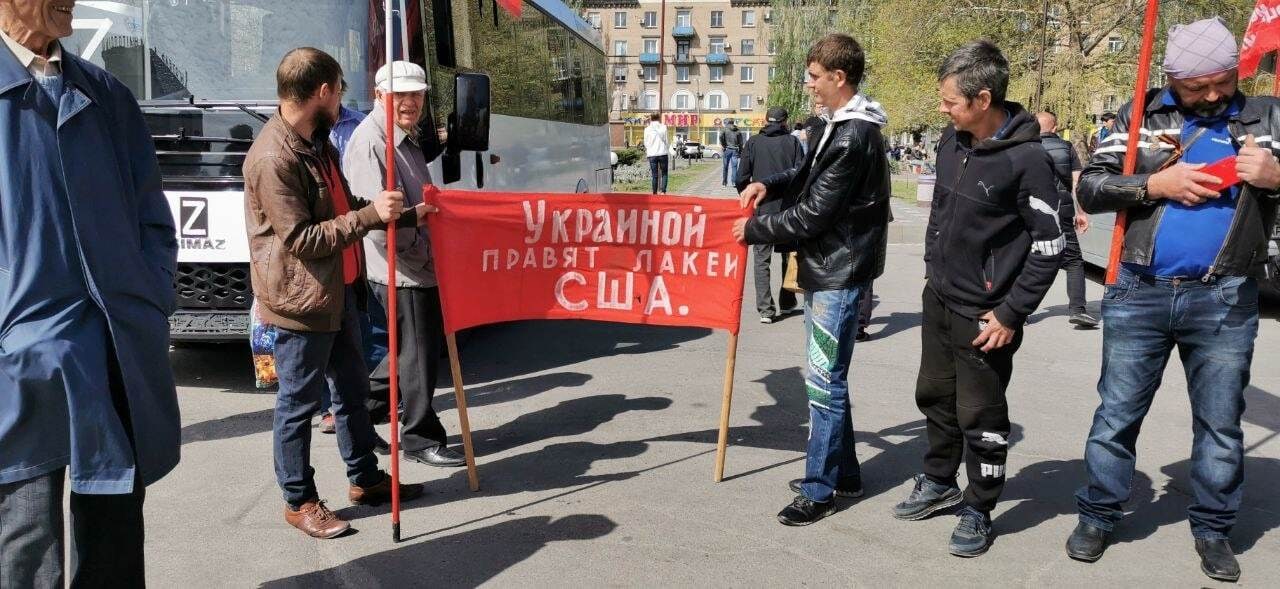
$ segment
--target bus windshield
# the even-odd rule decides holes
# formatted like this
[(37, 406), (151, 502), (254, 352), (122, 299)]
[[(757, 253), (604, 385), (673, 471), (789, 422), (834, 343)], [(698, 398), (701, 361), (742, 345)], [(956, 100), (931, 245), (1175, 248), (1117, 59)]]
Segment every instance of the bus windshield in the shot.
[(339, 0), (144, 0), (102, 1), (80, 0), (75, 8), (74, 35), (62, 41), (65, 48), (110, 71), (141, 100), (196, 100), (246, 102), (277, 101), (275, 71), (285, 52), (300, 46), (316, 47), (335, 57), (342, 66), (349, 89), (345, 98), (348, 105), (365, 111), (372, 106), (370, 32), (383, 28), (367, 1)]

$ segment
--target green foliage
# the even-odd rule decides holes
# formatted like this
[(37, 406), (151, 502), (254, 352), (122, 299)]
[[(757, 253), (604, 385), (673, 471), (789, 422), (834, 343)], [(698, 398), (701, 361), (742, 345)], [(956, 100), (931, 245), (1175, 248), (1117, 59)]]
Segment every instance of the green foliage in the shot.
[[(855, 35), (867, 52), (867, 76), (861, 91), (884, 105), (890, 116), (889, 133), (945, 126), (947, 118), (938, 112), (936, 69), (950, 52), (969, 41), (985, 37), (999, 45), (1012, 66), (1009, 99), (1037, 109), (1042, 40), (1045, 32), (1044, 3), (1030, 0), (869, 0), (809, 1), (793, 0), (774, 3), (773, 34), (778, 43), (777, 75), (770, 85), (769, 105), (783, 105), (794, 113), (808, 113), (812, 102), (803, 87), (806, 52), (815, 40), (832, 29)], [(1052, 0), (1043, 71), (1042, 106), (1058, 113), (1060, 128), (1073, 129), (1077, 138), (1086, 137), (1105, 97), (1114, 94), (1120, 104), (1127, 101), (1134, 85), (1145, 3), (1141, 0)], [(1163, 82), (1159, 71), (1168, 27), (1216, 15), (1224, 19), (1230, 29), (1242, 34), (1253, 2), (1223, 2), (1219, 0), (1161, 1), (1161, 20), (1157, 26), (1152, 84)], [(1241, 86), (1248, 93), (1266, 93), (1271, 77), (1263, 75)], [(1122, 40), (1118, 50), (1112, 51), (1108, 41), (1114, 36)], [(833, 10), (834, 25), (827, 24)]]
[(624, 166), (633, 164), (645, 158), (645, 150), (640, 147), (633, 147), (631, 148), (622, 149), (614, 151), (618, 156), (618, 162), (619, 166)]

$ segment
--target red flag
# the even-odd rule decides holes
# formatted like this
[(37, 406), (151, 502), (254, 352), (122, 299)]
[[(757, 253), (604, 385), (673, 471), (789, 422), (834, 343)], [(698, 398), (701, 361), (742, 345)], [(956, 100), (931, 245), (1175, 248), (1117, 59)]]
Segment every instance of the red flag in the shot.
[(497, 0), (497, 3), (508, 12), (516, 18), (520, 18), (522, 14), (522, 10), (523, 0)]
[(445, 327), (448, 333), (479, 325), (526, 319), (582, 319), (640, 324), (721, 328), (737, 334), (740, 321), (744, 280), (749, 265), (745, 246), (731, 238), (732, 222), (748, 214), (735, 200), (626, 194), (560, 194), (442, 191), (428, 186), (423, 199), (441, 210), (429, 217), (429, 232), (443, 304)]
[(1280, 50), (1280, 0), (1258, 0), (1253, 12), (1241, 44), (1239, 66), (1240, 79), (1244, 79), (1254, 75), (1263, 56), (1272, 50)]

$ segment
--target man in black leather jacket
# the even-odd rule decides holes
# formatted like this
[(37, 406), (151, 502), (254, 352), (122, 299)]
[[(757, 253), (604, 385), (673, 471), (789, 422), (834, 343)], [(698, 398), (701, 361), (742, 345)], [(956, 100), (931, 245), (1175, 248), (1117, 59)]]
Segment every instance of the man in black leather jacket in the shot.
[[(1123, 107), (1114, 133), (1101, 143), (1083, 173), (1077, 197), (1088, 212), (1125, 211), (1128, 220), (1118, 280), (1106, 290), (1103, 302), (1103, 367), (1098, 386), (1100, 401), (1084, 451), (1088, 483), (1076, 493), (1080, 523), (1067, 542), (1068, 556), (1091, 563), (1101, 557), (1130, 493), (1138, 434), (1172, 351), (1176, 346), (1186, 373), (1193, 419), (1190, 487), (1195, 498), (1188, 510), (1191, 530), (1204, 573), (1217, 580), (1235, 581), (1241, 573), (1228, 541), (1242, 498), (1244, 447), (1240, 424), (1259, 318), (1257, 275), (1263, 270), (1280, 190), (1280, 106), (1273, 100), (1247, 97), (1238, 91), (1236, 40), (1217, 18), (1172, 28), (1164, 65), (1170, 86), (1148, 92), (1139, 124), (1131, 122), (1132, 106)], [(1203, 166), (1222, 160), (1243, 183), (1223, 187)], [(1122, 174), (1127, 141), (1136, 128), (1140, 131), (1136, 174)]]
[[(1064, 242), (1058, 220), (1058, 192), (1047, 155), (1041, 145), (1039, 122), (1018, 104), (1005, 100), (1009, 76), (1009, 63), (994, 44), (979, 40), (954, 51), (939, 69), (941, 108), (953, 120), (939, 141), (936, 185), (926, 238), (927, 283), (923, 294), (922, 347), (916, 394), (917, 405), (926, 418), (929, 447), (922, 462), (924, 468), (908, 498), (893, 508), (895, 518), (918, 521), (953, 505), (964, 504), (950, 543), (951, 554), (964, 557), (979, 556), (991, 545), (991, 513), (1004, 487), (1010, 423), (1006, 394), (1026, 318), (1038, 307), (1057, 274)], [(967, 487), (962, 493), (955, 479), (962, 460), (967, 460)]]
[(807, 55), (808, 87), (814, 94), (816, 102), (832, 110), (831, 120), (821, 130), (810, 134), (808, 154), (803, 165), (750, 184), (740, 193), (744, 208), (767, 198), (795, 199), (778, 213), (757, 215), (737, 222), (732, 229), (735, 237), (744, 243), (796, 243), (798, 252), (798, 284), (804, 289), (808, 356), (806, 387), (810, 408), (810, 434), (804, 478), (791, 481), (791, 488), (799, 494), (777, 517), (784, 525), (807, 525), (835, 512), (834, 496), (857, 497), (863, 495), (860, 473), (855, 453), (847, 378), (857, 329), (857, 310), (868, 284), (883, 272), (888, 212), (891, 190), (885, 146), (880, 130), (887, 120), (879, 105), (856, 93), (866, 65), (863, 50), (851, 36), (832, 33), (818, 40)]

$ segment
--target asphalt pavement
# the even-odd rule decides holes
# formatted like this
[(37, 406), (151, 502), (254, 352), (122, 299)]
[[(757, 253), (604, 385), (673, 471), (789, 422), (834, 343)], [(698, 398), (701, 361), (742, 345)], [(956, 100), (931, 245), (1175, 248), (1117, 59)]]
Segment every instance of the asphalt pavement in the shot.
[[(746, 293), (725, 481), (711, 482), (727, 337), (723, 332), (580, 322), (525, 322), (476, 329), (466, 340), (462, 359), (482, 490), (469, 492), (464, 471), (403, 464), (403, 480), (426, 483), (429, 496), (403, 506), (403, 543), (392, 543), (388, 508), (352, 507), (346, 502), (346, 480), (333, 435), (313, 434), (313, 464), (321, 493), (357, 531), (334, 541), (310, 540), (286, 524), (272, 468), (271, 429), (274, 394), (254, 390), (248, 346), (226, 345), (175, 349), (172, 355), (183, 413), (183, 461), (173, 474), (147, 490), (148, 582), (153, 587), (467, 587), (944, 586), (1213, 586), (1200, 571), (1184, 513), (1191, 500), (1189, 480), (1190, 416), (1182, 364), (1174, 357), (1142, 433), (1134, 495), (1114, 544), (1095, 565), (1067, 559), (1062, 545), (1076, 522), (1072, 494), (1085, 478), (1081, 455), (1096, 400), (1102, 333), (1069, 327), (1064, 284), (1057, 284), (1027, 328), (1008, 395), (1013, 427), (1006, 492), (994, 514), (995, 545), (975, 560), (949, 556), (946, 543), (957, 518), (944, 514), (919, 522), (898, 522), (888, 509), (908, 493), (925, 447), (923, 421), (912, 400), (918, 361), (924, 211), (897, 200), (887, 275), (877, 281), (873, 339), (855, 347), (851, 379), (857, 447), (867, 491), (863, 499), (841, 501), (841, 512), (806, 528), (783, 527), (774, 516), (793, 497), (785, 483), (801, 475), (808, 414), (800, 367), (805, 359), (802, 316), (792, 316), (769, 326), (757, 322), (750, 279)], [(1245, 498), (1233, 539), (1243, 569), (1242, 586), (1275, 586), (1280, 580), (1280, 408), (1280, 325), (1272, 308), (1262, 322), (1243, 428), (1247, 444)], [(455, 401), (446, 375), (435, 400), (447, 428), (457, 438)], [(689, 188), (694, 194), (729, 197), (716, 170)], [(1091, 282), (1087, 293), (1095, 312), (1102, 288)]]

